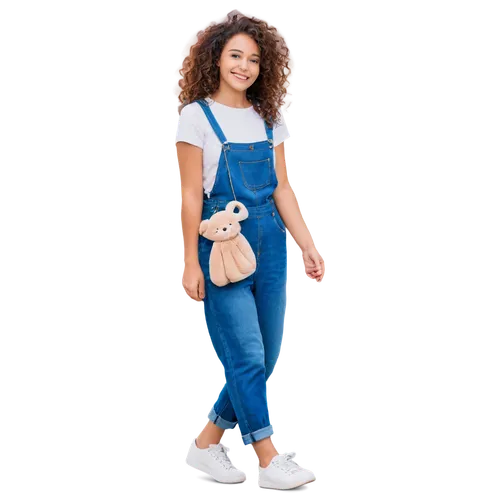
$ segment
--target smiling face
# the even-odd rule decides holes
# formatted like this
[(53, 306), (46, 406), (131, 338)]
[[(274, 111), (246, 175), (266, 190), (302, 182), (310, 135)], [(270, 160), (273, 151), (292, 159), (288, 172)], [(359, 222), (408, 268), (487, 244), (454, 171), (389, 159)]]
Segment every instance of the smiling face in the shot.
[(220, 84), (222, 88), (227, 86), (229, 90), (240, 92), (245, 91), (254, 83), (259, 75), (260, 69), (260, 50), (256, 42), (246, 34), (240, 33), (231, 38), (226, 44), (222, 52), (220, 60), (217, 64), (220, 68)]

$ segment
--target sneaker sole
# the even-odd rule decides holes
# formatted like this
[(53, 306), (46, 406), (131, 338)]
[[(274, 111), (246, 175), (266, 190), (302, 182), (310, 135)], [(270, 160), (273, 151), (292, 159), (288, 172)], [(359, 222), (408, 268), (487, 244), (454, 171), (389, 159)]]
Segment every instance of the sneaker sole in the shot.
[(290, 486), (282, 487), (272, 486), (267, 483), (267, 485), (265, 482), (261, 483), (259, 481), (259, 486), (263, 488), (273, 489), (284, 490), (296, 488), (303, 485), (310, 483), (316, 480), (316, 478), (313, 479), (302, 483), (301, 483)]
[(267, 488), (264, 486), (259, 486), (259, 490), (264, 491), (280, 492), (285, 493), (289, 492), (287, 493), (298, 491), (303, 491), (308, 489), (311, 485), (319, 483), (319, 479), (318, 481), (314, 481), (311, 483), (306, 483), (300, 486), (296, 486), (295, 488), (291, 488), (287, 490), (271, 488)]
[(192, 467), (209, 475), (215, 480), (222, 483), (227, 484), (235, 484), (243, 482), (247, 479), (245, 478), (241, 480), (233, 481), (235, 480), (224, 480), (216, 478), (214, 475), (202, 466), (190, 462), (188, 458), (186, 458), (186, 463)]
[(236, 486), (240, 484), (244, 484), (247, 482), (245, 481), (240, 481), (236, 483), (229, 483), (218, 481), (211, 476), (202, 472), (198, 472), (196, 475), (197, 479), (201, 481), (205, 481), (206, 483), (217, 484), (220, 486)]

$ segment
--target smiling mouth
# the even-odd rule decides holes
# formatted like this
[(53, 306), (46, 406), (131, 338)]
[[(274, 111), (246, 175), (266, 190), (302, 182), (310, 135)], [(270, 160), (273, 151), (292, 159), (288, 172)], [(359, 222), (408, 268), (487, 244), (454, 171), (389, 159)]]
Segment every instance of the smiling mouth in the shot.
[(246, 77), (233, 72), (231, 72), (234, 76), (240, 80), (245, 81), (246, 79), (247, 81), (249, 77)]

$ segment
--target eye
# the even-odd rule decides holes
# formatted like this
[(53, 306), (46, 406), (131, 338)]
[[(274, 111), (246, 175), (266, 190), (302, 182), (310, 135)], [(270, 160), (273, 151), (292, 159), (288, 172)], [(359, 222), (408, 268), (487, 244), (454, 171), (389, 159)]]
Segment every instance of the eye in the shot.
[(229, 225), (232, 225), (232, 223), (229, 223)]

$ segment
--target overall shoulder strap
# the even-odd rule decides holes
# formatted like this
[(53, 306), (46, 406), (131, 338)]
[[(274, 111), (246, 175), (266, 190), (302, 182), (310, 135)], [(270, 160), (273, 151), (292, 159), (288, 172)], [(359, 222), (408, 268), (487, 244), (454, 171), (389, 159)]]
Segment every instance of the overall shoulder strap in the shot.
[(273, 144), (273, 126), (268, 126), (267, 122), (264, 120), (263, 120), (264, 122), (267, 138), (270, 143)]
[(200, 105), (206, 116), (214, 131), (221, 143), (228, 142), (222, 130), (214, 116), (207, 102), (203, 99), (199, 99), (195, 101)]

